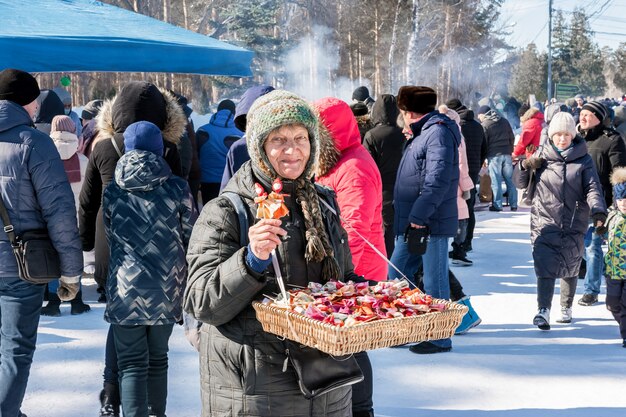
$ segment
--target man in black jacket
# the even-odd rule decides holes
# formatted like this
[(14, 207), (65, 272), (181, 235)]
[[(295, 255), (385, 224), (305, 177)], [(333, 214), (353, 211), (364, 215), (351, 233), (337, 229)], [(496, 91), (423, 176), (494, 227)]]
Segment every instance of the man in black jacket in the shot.
[(515, 136), (508, 121), (499, 114), (496, 110), (492, 110), (489, 106), (481, 106), (478, 111), (478, 116), (484, 129), (487, 147), (486, 155), (493, 194), (493, 199), (492, 204), (489, 208), (490, 211), (502, 211), (502, 181), (506, 182), (509, 203), (512, 212), (517, 210), (517, 190), (514, 185), (512, 179), (513, 170), (512, 161), (512, 155)]
[[(480, 123), (474, 117), (474, 112), (466, 107), (459, 99), (451, 99), (446, 102), (447, 106), (458, 113), (461, 119), (460, 126), (465, 140), (468, 165), (469, 175), (474, 184), (479, 184), (479, 174), (482, 164), (486, 157), (487, 146), (484, 131)], [(462, 249), (466, 252), (472, 251), (472, 245), (473, 233), (475, 226), (475, 218), (474, 209), (477, 193), (476, 188), (471, 190), (470, 199), (466, 200), (469, 211), (469, 219), (466, 237)]]
[(379, 96), (373, 107), (371, 118), (374, 127), (365, 134), (363, 145), (372, 156), (380, 172), (383, 186), (383, 222), (385, 237), (385, 245), (387, 255), (390, 259), (393, 252), (395, 235), (393, 230), (394, 218), (393, 195), (398, 170), (406, 140), (401, 128), (397, 124), (397, 120), (400, 113), (395, 96), (390, 94), (384, 94)]
[[(626, 145), (619, 134), (614, 129), (605, 126), (603, 122), (608, 116), (608, 110), (603, 104), (597, 101), (590, 101), (582, 106), (580, 113), (580, 122), (577, 128), (587, 143), (588, 151), (594, 162), (602, 186), (607, 207), (613, 203), (612, 187), (610, 183), (610, 175), (615, 168), (626, 166)], [(584, 283), (584, 293), (577, 303), (582, 306), (591, 306), (597, 302), (600, 289), (604, 266), (602, 247), (602, 237), (593, 232), (598, 219), (594, 219), (585, 238), (586, 257), (587, 265)]]

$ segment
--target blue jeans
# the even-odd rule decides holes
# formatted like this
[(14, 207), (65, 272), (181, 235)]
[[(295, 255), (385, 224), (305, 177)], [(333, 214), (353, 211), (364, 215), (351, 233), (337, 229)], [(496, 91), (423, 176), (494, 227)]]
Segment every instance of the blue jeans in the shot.
[[(447, 237), (435, 236), (430, 236), (426, 251), (422, 257), (424, 273), (423, 279), (425, 292), (433, 297), (446, 300), (450, 300), (450, 286), (448, 274), (449, 267), (448, 260), (448, 250), (449, 242)], [(433, 341), (430, 341), (434, 344), (441, 347), (450, 347), (452, 344), (450, 338)]]
[[(410, 254), (403, 235), (396, 236), (395, 247), (391, 262), (404, 273), (406, 277), (413, 281), (413, 276), (423, 261), (424, 272), (423, 279), (425, 292), (433, 297), (448, 300), (450, 297), (450, 287), (448, 273), (448, 237), (430, 236), (429, 239), (426, 252), (421, 256)], [(451, 347), (451, 341), (449, 338), (434, 341), (430, 341), (434, 344), (441, 347)], [(390, 266), (388, 270), (389, 279), (398, 278), (402, 276), (394, 269)]]
[(601, 282), (604, 266), (604, 262), (602, 248), (602, 237), (595, 233), (595, 228), (590, 226), (584, 238), (585, 250), (585, 254), (587, 266), (584, 282), (584, 294), (591, 294), (598, 295), (600, 292)]
[[(408, 246), (404, 239), (404, 235), (397, 235), (395, 238), (395, 247), (392, 256), (390, 260), (409, 280), (415, 284), (414, 277), (422, 262), (421, 256), (410, 254), (408, 251)], [(388, 275), (389, 279), (401, 278), (403, 276), (390, 265), (388, 266)]]
[(165, 417), (167, 393), (168, 351), (168, 342), (173, 329), (173, 324), (163, 325), (140, 325), (128, 326), (113, 324), (111, 326), (113, 331), (119, 366), (121, 403), (124, 417), (145, 417), (149, 414), (158, 417)]
[(31, 365), (36, 345), (37, 331), (45, 286), (29, 284), (18, 277), (2, 277), (0, 281), (0, 416), (17, 417), (25, 394)]
[(502, 181), (504, 181), (507, 188), (509, 204), (511, 208), (517, 208), (517, 190), (512, 180), (513, 172), (513, 168), (511, 155), (498, 155), (488, 159), (488, 170), (491, 181), (491, 185), (493, 194), (493, 200), (492, 205), (497, 209), (502, 209)]

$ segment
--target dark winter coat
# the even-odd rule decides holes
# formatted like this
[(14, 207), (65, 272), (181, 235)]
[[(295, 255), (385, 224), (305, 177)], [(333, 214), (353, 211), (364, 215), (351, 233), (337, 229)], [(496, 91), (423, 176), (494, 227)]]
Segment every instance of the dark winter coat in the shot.
[(382, 183), (382, 194), (383, 198), (382, 213), (387, 253), (389, 257), (393, 249), (393, 223), (394, 219), (393, 192), (399, 166), (406, 138), (396, 123), (399, 113), (394, 95), (385, 95), (380, 97), (373, 106), (371, 118), (374, 127), (365, 134), (363, 145), (373, 158), (380, 172)]
[[(12, 224), (18, 235), (25, 231), (39, 229), (47, 229), (53, 244), (60, 256), (61, 274), (68, 277), (76, 277), (82, 273), (83, 265), (82, 253), (76, 221), (76, 212), (74, 196), (57, 149), (49, 136), (35, 129), (30, 116), (23, 107), (11, 101), (0, 100), (0, 189), (0, 193)], [(4, 230), (0, 226), (0, 277), (17, 277), (18, 273), (16, 260), (9, 240)]]
[(182, 300), (187, 274), (185, 254), (197, 214), (187, 181), (173, 175), (165, 160), (150, 151), (130, 151), (122, 156), (116, 165), (115, 178), (106, 188), (103, 197), (103, 218), (111, 253), (106, 289), (107, 303), (104, 317), (107, 322), (123, 325), (157, 325), (172, 324), (182, 320)]
[[(193, 230), (187, 258), (189, 265), (189, 276), (185, 294), (184, 310), (206, 324), (202, 326), (200, 352), (203, 417), (238, 416), (254, 417), (279, 416), (331, 416), (342, 417), (351, 415), (351, 388), (340, 388), (313, 400), (306, 400), (298, 388), (295, 373), (290, 365), (282, 372), (286, 358), (284, 343), (277, 337), (263, 331), (250, 302), (261, 299), (264, 294), (279, 293), (271, 267), (264, 273), (258, 274), (250, 270), (245, 263), (246, 249), (240, 242), (239, 220), (227, 197), (219, 196), (205, 205)], [(319, 282), (321, 264), (313, 263), (307, 264), (304, 259), (305, 241), (304, 219), (299, 206), (288, 196), (286, 200), (290, 213), (281, 226), (287, 230), (289, 236), (277, 249), (283, 276), (287, 284), (306, 286), (309, 281)], [(346, 232), (341, 228), (339, 219), (320, 203), (321, 211), (344, 279), (355, 279)], [(240, 195), (252, 214), (255, 210), (254, 197), (254, 182), (262, 182), (268, 190), (271, 182), (261, 174), (254, 174), (250, 163), (245, 163), (224, 189)], [(332, 191), (316, 185), (319, 195), (336, 207)], [(292, 182), (284, 181), (283, 193), (292, 194)]]
[(235, 137), (240, 138), (244, 133), (235, 127), (233, 115), (229, 109), (222, 109), (214, 114), (208, 123), (198, 128), (196, 135), (201, 171), (201, 183), (220, 183), (222, 179), (226, 163), (226, 158), (229, 147), (225, 142), (225, 138), (230, 137)]
[[(224, 189), (230, 179), (234, 174), (250, 157), (247, 148), (245, 134), (242, 138), (234, 142), (229, 149), (226, 158), (226, 163), (221, 181), (220, 191)], [(275, 89), (273, 87), (265, 85), (250, 87), (245, 91), (236, 107), (235, 118), (235, 126), (243, 132), (245, 132), (247, 113), (256, 99)]]
[(462, 106), (456, 110), (460, 117), (460, 121), (461, 131), (465, 141), (469, 175), (475, 185), (479, 183), (479, 172), (486, 157), (487, 147), (484, 129), (480, 123), (475, 119), (473, 111), (464, 106)]
[(595, 165), (604, 195), (605, 203), (608, 208), (613, 202), (612, 187), (610, 181), (610, 176), (613, 170), (617, 167), (622, 167), (626, 166), (626, 144), (619, 134), (613, 129), (605, 127), (601, 124), (587, 131), (582, 131), (578, 125), (578, 130), (584, 138), (587, 144), (588, 151)]
[(55, 92), (51, 90), (42, 90), (37, 100), (39, 107), (33, 118), (34, 123), (36, 128), (49, 136), (51, 129), (51, 123), (53, 118), (58, 115), (65, 115), (64, 104)]
[(395, 211), (394, 228), (396, 235), (403, 234), (409, 223), (428, 226), (432, 235), (444, 237), (453, 237), (456, 233), (458, 225), (457, 192), (459, 177), (459, 161), (458, 148), (461, 142), (460, 131), (457, 124), (446, 116), (437, 112), (431, 112), (411, 126), (414, 137), (408, 141), (398, 171), (394, 192), (394, 207)]
[(510, 123), (500, 115), (496, 110), (491, 110), (485, 114), (482, 124), (485, 133), (486, 145), (487, 145), (486, 158), (491, 158), (500, 155), (512, 155), (515, 138)]
[[(181, 162), (177, 149), (177, 144), (185, 128), (186, 118), (175, 97), (165, 90), (159, 91), (154, 85), (143, 82), (134, 82), (124, 87), (118, 96), (104, 103), (97, 117), (99, 134), (94, 142), (80, 196), (79, 227), (84, 251), (96, 249), (96, 261), (94, 277), (102, 286), (108, 274), (109, 247), (107, 243), (102, 220), (101, 204), (103, 191), (113, 178), (117, 162), (120, 157), (117, 151), (124, 152), (123, 133), (127, 126), (137, 121), (145, 120), (153, 123), (161, 129), (165, 145), (164, 156), (174, 175), (182, 176)], [(117, 150), (113, 145), (112, 140), (117, 146)]]
[[(581, 261), (584, 251), (584, 236), (587, 230), (590, 215), (597, 213), (606, 213), (606, 208), (597, 174), (591, 157), (587, 152), (587, 147), (583, 139), (578, 136), (573, 140), (573, 146), (560, 153), (549, 141), (533, 155), (545, 158), (543, 166), (537, 170), (534, 177), (535, 189), (532, 201), (531, 214), (531, 241), (533, 248), (534, 267), (537, 278), (566, 278), (578, 276)], [(521, 164), (517, 164), (518, 175), (514, 175), (517, 188), (527, 188), (530, 171), (521, 169)]]

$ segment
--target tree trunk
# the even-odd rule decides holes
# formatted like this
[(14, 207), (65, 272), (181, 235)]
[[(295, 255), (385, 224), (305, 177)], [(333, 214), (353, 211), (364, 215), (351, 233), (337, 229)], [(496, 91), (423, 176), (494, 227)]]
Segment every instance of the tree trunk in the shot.
[(390, 44), (390, 48), (388, 58), (388, 87), (391, 92), (395, 91), (394, 85), (395, 79), (395, 70), (394, 55), (397, 45), (397, 41), (398, 23), (400, 8), (402, 0), (398, 0), (396, 6), (395, 14), (393, 23), (392, 32), (392, 38)]
[(405, 75), (407, 84), (412, 85), (416, 83), (416, 79), (415, 75), (419, 62), (418, 47), (419, 19), (419, 0), (412, 0), (412, 12), (411, 33), (407, 49), (406, 59), (406, 66)]

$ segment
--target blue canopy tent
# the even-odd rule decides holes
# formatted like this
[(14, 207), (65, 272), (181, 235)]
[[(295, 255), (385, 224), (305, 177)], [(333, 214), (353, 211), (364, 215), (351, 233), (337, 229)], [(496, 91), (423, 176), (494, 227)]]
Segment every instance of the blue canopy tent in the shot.
[(13, 0), (0, 0), (0, 68), (17, 68), (30, 72), (70, 72), (93, 71), (136, 72), (163, 72), (234, 76), (251, 76), (250, 64), (253, 53), (242, 48), (139, 14), (93, 0), (30, 0), (26, 2)]

